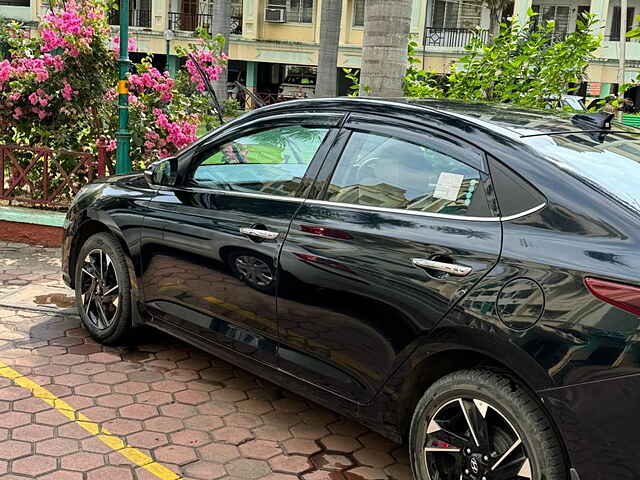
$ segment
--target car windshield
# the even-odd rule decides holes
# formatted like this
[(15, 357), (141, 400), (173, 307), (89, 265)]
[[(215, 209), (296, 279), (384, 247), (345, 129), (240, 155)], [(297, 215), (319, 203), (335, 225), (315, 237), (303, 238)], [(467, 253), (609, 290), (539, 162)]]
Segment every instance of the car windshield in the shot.
[(528, 143), (558, 166), (572, 174), (593, 187), (613, 197), (636, 211), (640, 212), (640, 134), (612, 133), (604, 135), (600, 133), (575, 133), (567, 135), (556, 135), (531, 137), (526, 139)]

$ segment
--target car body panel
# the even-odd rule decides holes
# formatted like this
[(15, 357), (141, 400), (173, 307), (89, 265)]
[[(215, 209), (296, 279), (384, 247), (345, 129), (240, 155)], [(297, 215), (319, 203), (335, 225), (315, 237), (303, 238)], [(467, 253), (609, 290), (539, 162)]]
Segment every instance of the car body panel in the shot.
[(598, 480), (609, 478), (628, 480), (640, 478), (640, 461), (637, 454), (637, 433), (640, 428), (640, 421), (635, 412), (640, 402), (640, 375), (630, 375), (613, 379), (590, 382), (540, 392), (540, 397), (560, 428), (569, 455), (579, 474), (579, 480)]
[[(261, 259), (270, 267), (275, 279), (277, 256), (289, 226), (290, 220), (299, 206), (297, 202), (273, 199), (269, 200), (242, 197), (223, 193), (219, 194), (182, 190), (171, 192), (164, 192), (150, 201), (148, 208), (158, 218), (157, 209), (165, 212), (162, 223), (162, 240), (156, 249), (146, 253), (149, 257), (143, 273), (145, 302), (149, 309), (166, 320), (180, 323), (184, 329), (192, 329), (195, 334), (223, 343), (231, 341), (240, 349), (255, 347), (257, 356), (268, 355), (271, 363), (275, 364), (275, 350), (272, 345), (278, 334), (276, 311), (275, 285), (268, 291), (256, 290), (235, 275), (229, 260), (240, 252)], [(280, 234), (277, 240), (257, 241), (241, 233), (240, 228), (251, 228), (257, 225)], [(270, 352), (259, 352), (265, 344)]]
[[(305, 355), (301, 358), (287, 360), (281, 368), (299, 371), (301, 376), (312, 377), (314, 372), (305, 366), (308, 356), (324, 360), (344, 374), (337, 377), (316, 375), (317, 382), (336, 392), (350, 397), (361, 403), (369, 402), (396, 367), (397, 357), (419, 337), (434, 327), (457, 300), (492, 268), (500, 257), (501, 227), (499, 222), (476, 222), (462, 219), (452, 220), (402, 214), (361, 211), (347, 207), (306, 203), (296, 215), (284, 245), (280, 259), (281, 279), (278, 295), (278, 315), (282, 342)], [(437, 255), (451, 258), (456, 262), (473, 268), (473, 272), (465, 277), (434, 278), (411, 262), (414, 257), (430, 258)]]
[[(272, 106), (242, 116), (178, 155), (186, 159), (203, 146), (252, 122), (284, 115), (292, 117), (318, 112), (337, 118), (350, 114), (378, 118), (379, 126), (429, 128), (466, 140), (536, 187), (544, 203), (519, 215), (500, 216), (500, 203), (510, 202), (487, 187), (487, 199), (496, 213), (494, 221), (470, 225), (466, 220), (360, 210), (317, 202), (332, 175), (332, 153), (310, 165), (300, 201), (273, 200), (241, 201), (227, 194), (148, 188), (140, 175), (113, 177), (84, 189), (71, 207), (66, 221), (63, 254), (64, 279), (71, 285), (74, 256), (89, 225), (100, 225), (119, 239), (128, 258), (140, 319), (351, 417), (396, 440), (403, 438), (417, 396), (428, 380), (473, 362), (507, 371), (540, 400), (567, 448), (567, 460), (583, 480), (606, 478), (632, 480), (640, 475), (640, 463), (634, 449), (638, 425), (632, 413), (639, 400), (640, 357), (638, 349), (638, 317), (594, 298), (583, 284), (588, 276), (639, 286), (640, 216), (545, 159), (526, 138), (532, 135), (563, 135), (575, 128), (568, 116), (432, 101), (413, 103), (371, 99), (315, 99)], [(236, 284), (223, 265), (222, 249), (226, 244), (256, 250), (281, 265), (281, 288), (262, 303), (237, 304), (256, 295), (246, 284)], [(462, 282), (434, 282), (406, 263), (416, 249), (431, 253), (430, 248), (443, 249), (474, 264), (480, 274)], [(155, 315), (142, 303), (165, 296), (173, 304), (184, 306), (207, 319), (209, 332), (168, 315)], [(258, 244), (238, 234), (238, 227), (257, 221), (286, 234), (273, 245)], [(193, 279), (179, 273), (200, 268), (207, 281), (231, 284), (223, 295), (186, 288)], [(157, 265), (161, 257), (182, 259), (184, 269)], [(371, 321), (372, 312), (382, 310), (390, 324)], [(330, 143), (338, 147), (344, 136), (332, 119), (335, 136)], [(637, 135), (637, 130), (615, 125), (615, 129)], [(160, 291), (164, 280), (173, 284)], [(219, 302), (202, 301), (210, 295)]]

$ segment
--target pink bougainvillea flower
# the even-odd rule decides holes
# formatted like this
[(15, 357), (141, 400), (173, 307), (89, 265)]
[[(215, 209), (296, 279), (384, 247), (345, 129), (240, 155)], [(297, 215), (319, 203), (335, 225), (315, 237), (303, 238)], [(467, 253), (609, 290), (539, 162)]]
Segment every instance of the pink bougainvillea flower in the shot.
[(0, 86), (4, 83), (8, 82), (8, 81), (12, 75), (13, 71), (13, 68), (11, 64), (8, 60), (3, 60), (0, 64)]
[[(225, 57), (217, 58), (212, 51), (205, 49), (199, 49), (191, 53), (204, 72), (207, 78), (211, 81), (216, 81), (223, 69), (220, 59), (225, 60)], [(192, 59), (188, 58), (185, 65), (190, 75), (192, 81), (196, 86), (196, 90), (203, 92), (205, 89), (205, 82)]]
[(62, 95), (65, 100), (70, 101), (72, 100), (74, 96), (78, 94), (79, 92), (73, 89), (66, 79), (64, 81), (63, 80), (64, 86), (62, 90)]

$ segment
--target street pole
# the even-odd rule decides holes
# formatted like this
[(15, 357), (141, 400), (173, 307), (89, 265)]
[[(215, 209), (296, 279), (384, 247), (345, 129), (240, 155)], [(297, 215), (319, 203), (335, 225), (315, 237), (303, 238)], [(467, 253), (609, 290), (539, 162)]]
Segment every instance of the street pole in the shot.
[(625, 71), (626, 49), (627, 18), (627, 0), (621, 0), (621, 8), (619, 49), (620, 58), (619, 59), (619, 65), (618, 78), (619, 88), (618, 95), (620, 98), (624, 98), (624, 91), (622, 91), (622, 86), (625, 82)]
[(171, 78), (175, 78), (176, 74), (176, 66), (174, 60), (171, 56), (171, 50), (170, 43), (174, 38), (174, 33), (172, 29), (168, 29), (164, 32), (164, 36), (166, 43), (166, 61), (165, 70), (169, 72)]
[(119, 128), (116, 134), (117, 140), (116, 173), (122, 174), (131, 172), (130, 145), (131, 134), (128, 128), (129, 118), (129, 109), (127, 79), (127, 75), (129, 71), (128, 40), (129, 6), (129, 0), (120, 0), (120, 48), (119, 67), (118, 96)]

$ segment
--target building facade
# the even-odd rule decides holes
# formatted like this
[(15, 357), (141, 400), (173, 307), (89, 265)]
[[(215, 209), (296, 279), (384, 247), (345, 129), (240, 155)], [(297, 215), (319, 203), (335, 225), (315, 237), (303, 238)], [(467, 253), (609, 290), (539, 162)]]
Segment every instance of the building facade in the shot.
[[(284, 83), (314, 83), (313, 69), (317, 65), (321, 0), (231, 0), (230, 78), (241, 82), (267, 98), (278, 94)], [(483, 0), (413, 0), (411, 34), (420, 46), (418, 53), (426, 69), (444, 73), (465, 52), (463, 48), (473, 34), (472, 29), (480, 28), (481, 35), (488, 36), (490, 16)], [(597, 31), (603, 35), (603, 43), (588, 71), (590, 95), (598, 96), (616, 92), (617, 83), (619, 38), (622, 30), (620, 23), (620, 0), (516, 0), (504, 11), (504, 17), (513, 14), (522, 19), (530, 7), (544, 19), (555, 20), (557, 34), (561, 35), (575, 31), (578, 14), (589, 10), (601, 19)], [(139, 54), (152, 53), (160, 65), (172, 60), (177, 46), (192, 41), (196, 27), (208, 28), (211, 23), (212, 0), (130, 0), (130, 35), (136, 38)], [(359, 68), (361, 64), (361, 48), (363, 36), (365, 0), (343, 0), (343, 7), (338, 67)], [(47, 10), (46, 0), (0, 0), (0, 16), (36, 23)], [(640, 69), (640, 41), (627, 41), (627, 81), (636, 77)], [(628, 0), (628, 29), (636, 23), (635, 16), (640, 14), (640, 0)], [(340, 86), (341, 93), (346, 93), (348, 81), (341, 77)], [(115, 11), (109, 20), (117, 30), (118, 15)], [(167, 29), (173, 33), (169, 38), (165, 34)], [(165, 57), (168, 48), (171, 57)]]

